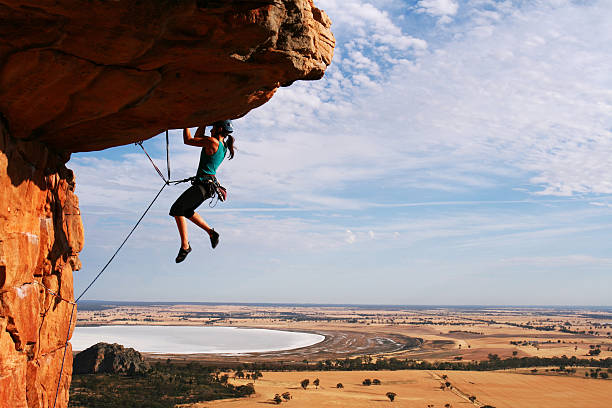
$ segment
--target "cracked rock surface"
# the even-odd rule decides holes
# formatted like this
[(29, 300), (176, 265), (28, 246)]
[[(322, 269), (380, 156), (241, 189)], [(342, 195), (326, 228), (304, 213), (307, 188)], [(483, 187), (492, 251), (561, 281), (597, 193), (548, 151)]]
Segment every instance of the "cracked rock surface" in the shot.
[(40, 141), (56, 149), (70, 152), (98, 150), (149, 138), (166, 129), (202, 125), (216, 120), (239, 117), (270, 99), (277, 88), (301, 79), (320, 79), (331, 60), (335, 41), (330, 29), (331, 22), (324, 12), (315, 7), (312, 0), (209, 0), (89, 1), (85, 3), (72, 0), (0, 0), (0, 110), (6, 119), (11, 136), (19, 139)]

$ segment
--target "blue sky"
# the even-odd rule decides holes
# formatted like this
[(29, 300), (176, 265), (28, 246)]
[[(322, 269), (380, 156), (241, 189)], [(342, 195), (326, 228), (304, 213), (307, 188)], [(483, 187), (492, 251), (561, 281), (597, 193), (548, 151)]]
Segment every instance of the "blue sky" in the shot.
[[(316, 4), (330, 15), (337, 41), (335, 58), (322, 81), (296, 83), (279, 91), (270, 102), (235, 122), (237, 157), (221, 166), (219, 178), (229, 190), (229, 201), (211, 209), (205, 203), (199, 211), (221, 234), (220, 246), (212, 251), (206, 235), (190, 224), (192, 252), (182, 265), (173, 263), (180, 243), (174, 222), (166, 212), (185, 186), (167, 188), (142, 225), (86, 298), (124, 300), (410, 304), (506, 304), (611, 305), (612, 165), (612, 26), (608, 23), (612, 8), (610, 1), (471, 1), (437, 0), (406, 1), (316, 0)], [(162, 183), (137, 147), (125, 146), (101, 152), (75, 154), (68, 165), (75, 170), (86, 238), (82, 270), (75, 274), (76, 291), (82, 290), (117, 247)], [(199, 155), (198, 149), (182, 145), (180, 129), (171, 131), (171, 158), (175, 178), (194, 175)], [(163, 136), (146, 141), (147, 149), (163, 164)]]

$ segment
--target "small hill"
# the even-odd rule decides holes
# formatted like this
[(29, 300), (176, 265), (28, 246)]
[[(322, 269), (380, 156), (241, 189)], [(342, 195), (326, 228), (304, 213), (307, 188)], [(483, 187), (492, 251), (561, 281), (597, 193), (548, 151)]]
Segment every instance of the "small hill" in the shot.
[(145, 362), (141, 354), (132, 348), (127, 348), (118, 344), (110, 344), (101, 342), (94, 345), (76, 355), (74, 359), (73, 368), (74, 373), (81, 374), (109, 373), (116, 374), (127, 374), (131, 375), (148, 371), (150, 368), (149, 364)]

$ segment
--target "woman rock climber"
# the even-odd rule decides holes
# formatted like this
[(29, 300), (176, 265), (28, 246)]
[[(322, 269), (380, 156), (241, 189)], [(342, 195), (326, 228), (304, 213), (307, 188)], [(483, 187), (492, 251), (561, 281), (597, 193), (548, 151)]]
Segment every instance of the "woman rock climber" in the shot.
[(216, 247), (219, 241), (219, 234), (205, 222), (205, 220), (194, 210), (207, 199), (215, 195), (215, 173), (229, 150), (229, 160), (234, 157), (234, 138), (231, 134), (233, 131), (230, 119), (213, 123), (210, 138), (204, 134), (206, 126), (199, 127), (192, 138), (189, 128), (183, 130), (183, 139), (185, 144), (202, 148), (197, 172), (192, 182), (192, 186), (179, 196), (170, 209), (170, 215), (175, 218), (181, 240), (181, 246), (175, 261), (181, 263), (191, 251), (188, 238), (186, 218), (207, 232), (210, 238), (212, 248)]

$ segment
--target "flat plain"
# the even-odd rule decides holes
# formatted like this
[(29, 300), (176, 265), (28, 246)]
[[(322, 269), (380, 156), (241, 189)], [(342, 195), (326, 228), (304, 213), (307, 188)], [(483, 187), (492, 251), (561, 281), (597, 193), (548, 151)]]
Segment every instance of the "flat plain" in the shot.
[[(324, 342), (305, 348), (281, 352), (244, 354), (239, 356), (194, 355), (190, 357), (201, 361), (235, 361), (244, 362), (269, 361), (302, 362), (367, 355), (435, 361), (473, 361), (486, 360), (490, 354), (496, 354), (499, 358), (516, 357), (546, 357), (563, 356), (582, 358), (612, 358), (612, 309), (500, 308), (467, 308), (437, 307), (427, 308), (360, 306), (207, 305), (203, 304), (126, 305), (100, 302), (95, 304), (87, 304), (79, 309), (77, 325), (185, 325), (250, 327), (318, 333), (325, 336)], [(596, 356), (588, 355), (598, 349)]]
[[(284, 403), (297, 407), (373, 407), (384, 406), (417, 407), (493, 407), (532, 408), (612, 407), (612, 369), (608, 366), (595, 371), (597, 363), (576, 367), (557, 366), (491, 371), (444, 371), (437, 369), (384, 371), (340, 371), (336, 363), (341, 360), (356, 358), (376, 362), (379, 358), (421, 362), (445, 362), (455, 364), (529, 357), (547, 358), (560, 357), (597, 361), (612, 359), (612, 312), (611, 308), (423, 307), (269, 305), (223, 305), (201, 304), (127, 305), (110, 303), (86, 305), (79, 312), (77, 325), (139, 324), (252, 327), (318, 333), (326, 337), (321, 343), (294, 350), (233, 355), (200, 354), (188, 355), (147, 355), (150, 360), (170, 359), (180, 363), (193, 361), (235, 369), (253, 364), (270, 367), (255, 383), (256, 394), (250, 398), (199, 403), (191, 407), (242, 407), (274, 404), (273, 395), (289, 392), (292, 398)], [(253, 381), (233, 378), (236, 371), (230, 371), (230, 382), (240, 385)], [(380, 380), (381, 385), (362, 386), (365, 378)], [(305, 390), (299, 385), (302, 379), (310, 379), (310, 384)], [(389, 391), (397, 394), (393, 403), (385, 396)], [(321, 379), (319, 388), (311, 385), (315, 378)], [(281, 366), (295, 371), (278, 371)], [(448, 381), (452, 386), (440, 387)], [(341, 382), (344, 388), (335, 388)]]

